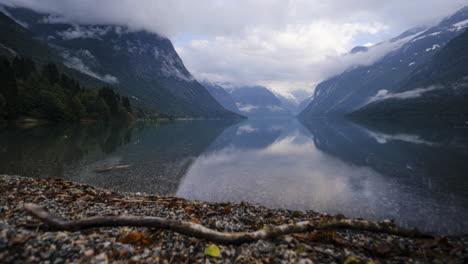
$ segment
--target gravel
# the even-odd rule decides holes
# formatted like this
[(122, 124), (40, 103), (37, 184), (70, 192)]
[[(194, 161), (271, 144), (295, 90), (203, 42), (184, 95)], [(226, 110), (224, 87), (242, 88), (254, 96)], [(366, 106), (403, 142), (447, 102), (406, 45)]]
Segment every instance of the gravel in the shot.
[[(290, 235), (270, 240), (265, 240), (239, 245), (223, 245), (181, 235), (170, 231), (147, 228), (122, 227), (116, 228), (98, 228), (72, 232), (52, 230), (28, 214), (23, 208), (25, 203), (33, 202), (45, 207), (50, 211), (65, 218), (76, 219), (99, 215), (127, 215), (158, 216), (195, 222), (220, 231), (232, 232), (241, 231), (253, 231), (264, 227), (307, 220), (313, 217), (332, 217), (312, 211), (301, 212), (253, 206), (245, 202), (238, 204), (191, 201), (174, 197), (129, 193), (118, 193), (57, 179), (42, 180), (16, 176), (0, 175), (0, 263), (201, 263), (376, 263), (468, 263), (468, 236), (439, 237), (429, 240), (412, 239), (384, 234), (377, 234), (361, 231), (324, 231)], [(220, 249), (220, 257), (212, 257), (204, 251), (213, 244)]]

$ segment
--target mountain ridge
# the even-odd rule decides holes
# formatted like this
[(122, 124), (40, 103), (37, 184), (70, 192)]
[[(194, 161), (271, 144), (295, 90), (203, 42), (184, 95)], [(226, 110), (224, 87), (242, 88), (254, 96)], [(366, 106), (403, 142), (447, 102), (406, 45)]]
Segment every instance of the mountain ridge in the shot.
[[(391, 51), (374, 63), (368, 66), (360, 66), (352, 68), (321, 83), (315, 89), (312, 102), (299, 114), (299, 118), (306, 119), (319, 116), (343, 116), (365, 105), (369, 99), (376, 95), (381, 90), (393, 91), (398, 88), (398, 84), (406, 77), (417, 67), (425, 63), (441, 48), (452, 39), (461, 34), (461, 29), (468, 26), (464, 21), (468, 21), (468, 7), (465, 7), (433, 27), (427, 28), (417, 28), (404, 32), (397, 37), (389, 40), (388, 42), (405, 41), (400, 47)], [(368, 48), (368, 52), (380, 44)], [(359, 54), (367, 52), (362, 50)]]
[(143, 31), (133, 31), (123, 26), (109, 25), (80, 25), (64, 22), (59, 19), (52, 20), (50, 14), (43, 14), (27, 9), (6, 7), (8, 12), (16, 18), (28, 24), (28, 30), (35, 34), (35, 38), (44, 42), (61, 57), (62, 63), (67, 67), (78, 71), (90, 77), (112, 85), (117, 88), (119, 92), (130, 97), (134, 103), (144, 104), (158, 111), (177, 117), (208, 118), (241, 118), (240, 116), (225, 109), (218, 103), (202, 85), (197, 82), (186, 68), (174, 48), (170, 40), (159, 35)]

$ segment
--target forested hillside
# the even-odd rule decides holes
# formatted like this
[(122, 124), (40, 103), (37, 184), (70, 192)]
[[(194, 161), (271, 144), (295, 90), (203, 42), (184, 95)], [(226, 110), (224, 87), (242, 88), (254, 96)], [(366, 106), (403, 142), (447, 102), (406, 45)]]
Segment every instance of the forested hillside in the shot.
[(0, 119), (17, 120), (23, 118), (33, 118), (58, 122), (67, 121), (94, 120), (103, 120), (108, 121), (113, 120), (128, 121), (135, 118), (135, 114), (127, 97), (121, 96), (108, 87), (103, 87), (97, 91), (86, 89), (76, 80), (60, 72), (55, 64), (47, 64), (42, 67), (37, 67), (32, 59), (16, 57), (11, 61), (4, 57), (0, 57)]

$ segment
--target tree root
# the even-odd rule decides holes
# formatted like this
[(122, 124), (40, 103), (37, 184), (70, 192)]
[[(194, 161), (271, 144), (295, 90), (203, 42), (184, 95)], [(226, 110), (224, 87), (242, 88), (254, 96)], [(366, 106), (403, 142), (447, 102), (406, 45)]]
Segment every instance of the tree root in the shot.
[(390, 223), (378, 223), (361, 220), (341, 219), (319, 220), (304, 221), (292, 224), (286, 224), (272, 227), (268, 227), (254, 232), (220, 232), (195, 223), (158, 217), (146, 216), (100, 216), (77, 220), (69, 221), (50, 213), (44, 208), (36, 204), (29, 203), (25, 205), (25, 209), (50, 227), (60, 230), (78, 230), (90, 228), (103, 227), (134, 226), (132, 227), (150, 227), (170, 230), (184, 235), (208, 240), (214, 242), (226, 244), (238, 244), (260, 240), (276, 238), (287, 234), (309, 232), (317, 230), (356, 230), (390, 234), (400, 236), (418, 238), (435, 238), (431, 234), (425, 233), (415, 229), (407, 229), (398, 227)]

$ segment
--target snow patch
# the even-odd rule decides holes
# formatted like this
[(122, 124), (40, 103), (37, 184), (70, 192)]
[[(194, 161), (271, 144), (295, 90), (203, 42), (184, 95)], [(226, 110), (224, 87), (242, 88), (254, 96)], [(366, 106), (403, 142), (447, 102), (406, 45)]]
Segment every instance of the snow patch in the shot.
[(412, 62), (407, 66), (411, 66), (410, 67), (416, 64), (414, 63), (416, 62)]
[(468, 27), (468, 19), (454, 24), (453, 24), (451, 29), (449, 30), (454, 31), (459, 31), (466, 27)]
[(6, 46), (1, 43), (0, 44), (0, 48), (6, 49), (8, 51), (14, 55), (18, 54), (12, 49)]
[(411, 42), (415, 42), (422, 39), (426, 38), (430, 36), (436, 36), (440, 34), (441, 34), (440, 30), (439, 32), (436, 32), (429, 34), (417, 37), (412, 40), (411, 41)]
[(440, 45), (436, 44), (431, 47), (433, 48), (427, 48), (426, 51), (427, 52), (435, 50), (441, 47)]

